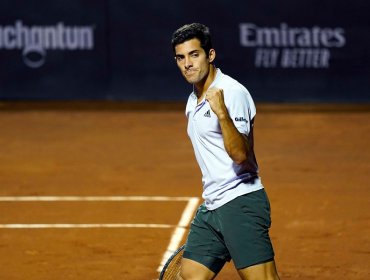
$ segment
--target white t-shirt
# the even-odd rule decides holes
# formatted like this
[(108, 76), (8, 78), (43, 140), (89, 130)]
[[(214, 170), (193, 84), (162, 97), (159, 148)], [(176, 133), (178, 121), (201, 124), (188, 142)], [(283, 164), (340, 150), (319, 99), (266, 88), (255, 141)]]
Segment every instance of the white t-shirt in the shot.
[(234, 124), (240, 133), (247, 135), (249, 142), (249, 149), (248, 158), (246, 162), (240, 165), (235, 164), (224, 148), (224, 143), (222, 134), (218, 119), (210, 107), (209, 103), (204, 99), (197, 105), (197, 95), (193, 92), (189, 96), (186, 108), (186, 115), (188, 119), (188, 124), (187, 131), (192, 143), (195, 153), (196, 158), (202, 172), (203, 196), (207, 209), (213, 210), (241, 195), (258, 190), (263, 188), (258, 172), (258, 166), (254, 155), (253, 134), (253, 120), (256, 113), (256, 109), (253, 101), (247, 89), (237, 81), (226, 75), (217, 69), (216, 77), (210, 87), (215, 87), (223, 89), (225, 105)]

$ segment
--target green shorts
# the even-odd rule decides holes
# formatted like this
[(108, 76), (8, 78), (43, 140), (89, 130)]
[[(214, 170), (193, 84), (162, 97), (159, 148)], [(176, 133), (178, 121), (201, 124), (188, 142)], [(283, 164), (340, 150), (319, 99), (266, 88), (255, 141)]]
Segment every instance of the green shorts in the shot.
[(269, 229), (271, 224), (270, 213), (270, 204), (265, 190), (263, 189), (238, 197), (215, 210), (207, 210), (204, 204), (200, 206), (194, 219), (192, 222), (185, 248), (184, 257), (200, 263), (204, 265), (217, 274), (228, 260), (232, 259), (237, 269), (242, 269), (257, 264), (273, 260), (274, 256), (274, 252), (269, 235)]

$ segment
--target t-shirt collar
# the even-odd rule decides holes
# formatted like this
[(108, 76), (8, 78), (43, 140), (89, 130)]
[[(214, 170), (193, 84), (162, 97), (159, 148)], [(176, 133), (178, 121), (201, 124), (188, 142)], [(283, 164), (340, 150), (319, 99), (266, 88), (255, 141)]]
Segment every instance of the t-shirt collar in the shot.
[[(214, 79), (209, 87), (210, 88), (214, 86), (218, 81), (222, 75), (222, 73), (220, 69), (218, 68), (216, 68), (216, 72), (215, 79)], [(192, 95), (194, 100), (195, 99), (196, 101), (197, 97), (197, 96), (195, 92), (195, 88), (193, 85), (193, 90)], [(202, 100), (198, 105), (204, 102), (204, 96)]]

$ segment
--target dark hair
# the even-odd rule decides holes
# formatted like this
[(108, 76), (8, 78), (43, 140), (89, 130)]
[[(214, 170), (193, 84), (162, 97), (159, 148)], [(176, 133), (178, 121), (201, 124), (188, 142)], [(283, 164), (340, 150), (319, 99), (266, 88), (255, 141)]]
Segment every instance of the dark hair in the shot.
[(184, 43), (184, 42), (195, 38), (199, 40), (202, 48), (204, 49), (207, 56), (208, 56), (210, 49), (212, 49), (211, 35), (208, 27), (202, 24), (198, 23), (190, 23), (192, 24), (187, 24), (183, 26), (178, 29), (173, 33), (171, 42), (172, 44), (173, 51), (175, 54), (175, 49), (176, 45)]

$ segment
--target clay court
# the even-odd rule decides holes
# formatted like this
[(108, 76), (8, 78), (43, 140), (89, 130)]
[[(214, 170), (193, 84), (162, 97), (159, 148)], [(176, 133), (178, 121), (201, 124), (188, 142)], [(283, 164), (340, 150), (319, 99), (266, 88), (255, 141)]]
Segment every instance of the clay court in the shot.
[[(116, 104), (96, 103), (80, 104), (36, 103), (0, 103), (0, 279), (8, 280), (21, 279), (33, 280), (68, 279), (79, 280), (96, 279), (150, 280), (158, 278), (158, 271), (166, 252), (184, 242), (190, 220), (201, 200), (201, 178), (186, 131), (186, 120), (183, 110), (184, 104)], [(370, 176), (370, 107), (346, 105), (279, 105), (257, 104), (258, 112), (255, 124), (256, 153), (263, 182), (269, 195), (272, 208), (272, 224), (271, 235), (276, 253), (276, 260), (281, 279), (370, 279)], [(216, 279), (238, 279), (231, 262)]]

